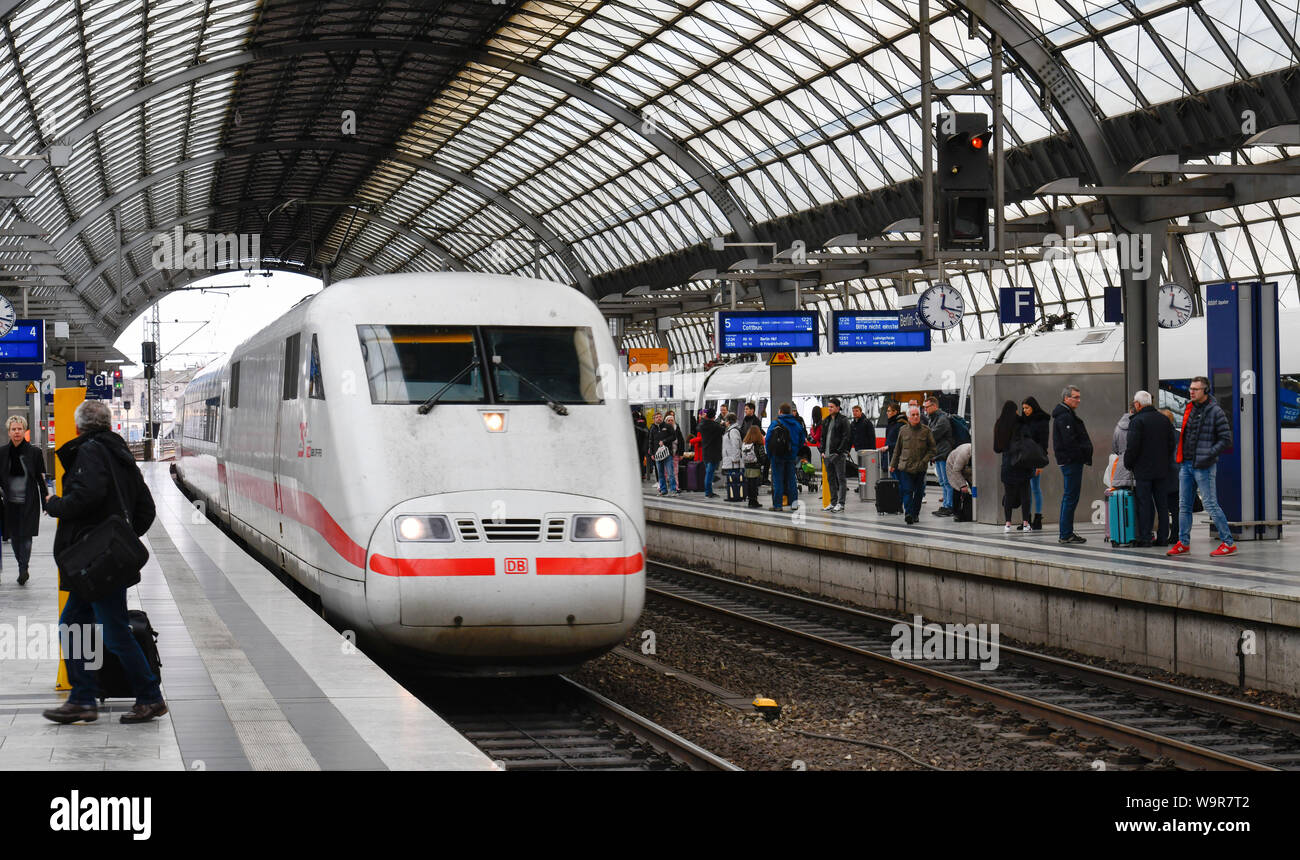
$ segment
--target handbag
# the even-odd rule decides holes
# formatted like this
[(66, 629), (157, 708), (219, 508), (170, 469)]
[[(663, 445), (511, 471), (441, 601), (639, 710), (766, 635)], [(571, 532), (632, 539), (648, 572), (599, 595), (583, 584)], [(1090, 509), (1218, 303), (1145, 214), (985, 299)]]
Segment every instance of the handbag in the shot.
[(96, 602), (119, 590), (127, 588), (140, 582), (140, 571), (149, 558), (148, 551), (133, 529), (112, 463), (107, 467), (123, 514), (113, 514), (101, 522), (83, 531), (75, 540), (56, 555), (56, 563), (62, 574), (62, 580), (66, 590), (88, 602)]
[(1045, 467), (1049, 462), (1045, 450), (1031, 436), (1021, 433), (1016, 441), (1017, 449), (1013, 462), (1017, 468), (1032, 470)]
[(655, 452), (654, 457), (655, 461), (660, 462), (669, 458), (670, 452), (666, 444), (661, 442)]

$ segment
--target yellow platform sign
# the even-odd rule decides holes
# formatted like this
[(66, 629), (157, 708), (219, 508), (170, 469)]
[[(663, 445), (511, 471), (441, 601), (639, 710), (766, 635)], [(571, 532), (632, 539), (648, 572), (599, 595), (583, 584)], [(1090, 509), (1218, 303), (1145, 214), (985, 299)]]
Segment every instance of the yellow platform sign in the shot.
[(789, 352), (778, 352), (772, 354), (767, 363), (768, 366), (792, 366), (796, 364), (794, 354)]
[(30, 395), (38, 392), (37, 388), (33, 382), (29, 382), (26, 388), (26, 394)]

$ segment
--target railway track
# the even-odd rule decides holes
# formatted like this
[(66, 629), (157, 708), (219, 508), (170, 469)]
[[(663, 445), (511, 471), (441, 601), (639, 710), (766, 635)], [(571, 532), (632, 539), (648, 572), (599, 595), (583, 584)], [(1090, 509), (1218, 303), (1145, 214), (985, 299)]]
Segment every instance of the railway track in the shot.
[(732, 764), (565, 677), (506, 680), (438, 681), (406, 685), (454, 727), (506, 771), (610, 770), (662, 771), (683, 770), (740, 770)]
[(919, 683), (989, 702), (1039, 720), (1136, 749), (1149, 759), (1167, 758), (1182, 768), (1224, 770), (1300, 770), (1300, 716), (1002, 645), (997, 668), (983, 670), (975, 660), (901, 659), (891, 656), (896, 619), (658, 562), (649, 563), (646, 593), (735, 625), (899, 674)]

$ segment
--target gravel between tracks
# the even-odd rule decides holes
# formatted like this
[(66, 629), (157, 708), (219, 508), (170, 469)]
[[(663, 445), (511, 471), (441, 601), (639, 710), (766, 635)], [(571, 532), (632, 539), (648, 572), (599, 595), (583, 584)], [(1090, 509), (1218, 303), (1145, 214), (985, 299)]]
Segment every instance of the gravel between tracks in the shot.
[(893, 752), (795, 734), (792, 729), (892, 745), (935, 767), (952, 770), (1091, 770), (1100, 759), (1108, 770), (1125, 769), (1127, 761), (1110, 744), (1028, 723), (1013, 713), (939, 691), (932, 691), (869, 669), (828, 663), (819, 667), (794, 650), (782, 652), (743, 633), (711, 621), (688, 616), (651, 598), (637, 628), (623, 645), (640, 654), (645, 629), (655, 632), (654, 659), (747, 697), (766, 696), (782, 704), (782, 716), (772, 724), (756, 713), (738, 711), (698, 688), (612, 653), (586, 664), (571, 677), (748, 770), (914, 770), (922, 767)]

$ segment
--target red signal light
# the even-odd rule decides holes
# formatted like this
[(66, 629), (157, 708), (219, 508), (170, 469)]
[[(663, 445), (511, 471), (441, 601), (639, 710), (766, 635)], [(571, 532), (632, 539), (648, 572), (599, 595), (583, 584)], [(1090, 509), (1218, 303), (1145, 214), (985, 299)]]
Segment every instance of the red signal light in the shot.
[(979, 136), (976, 136), (971, 139), (970, 144), (973, 149), (980, 150), (983, 148), (984, 144), (983, 138)]

